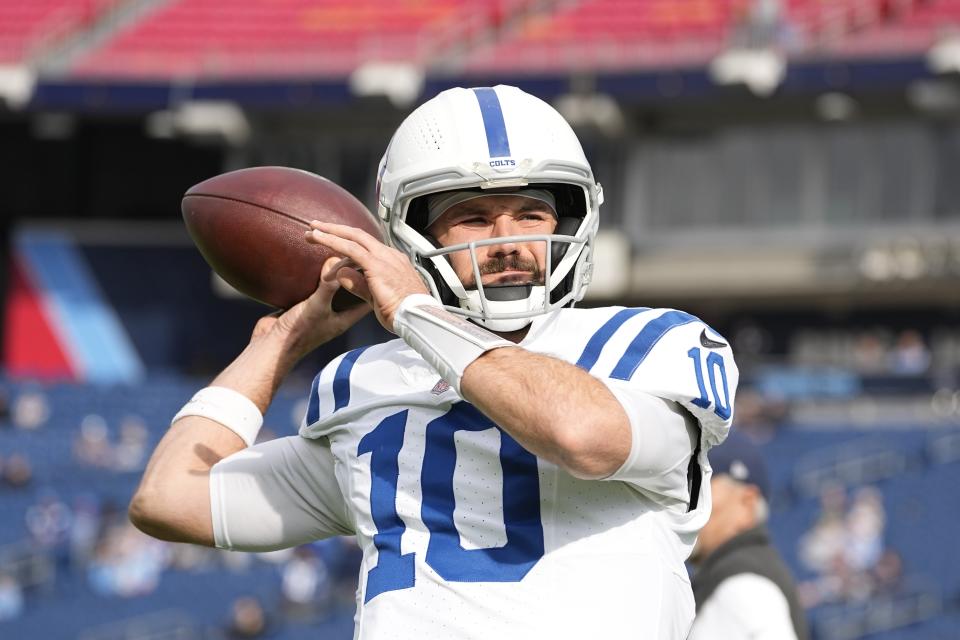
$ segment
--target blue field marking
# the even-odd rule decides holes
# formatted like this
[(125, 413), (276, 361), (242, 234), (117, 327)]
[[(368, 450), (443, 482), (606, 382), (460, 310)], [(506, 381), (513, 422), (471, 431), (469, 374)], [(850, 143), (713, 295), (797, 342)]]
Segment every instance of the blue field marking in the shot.
[(589, 340), (576, 365), (587, 371), (591, 370), (598, 360), (603, 349), (607, 343), (621, 326), (631, 318), (640, 313), (650, 308), (637, 308), (622, 309), (606, 321)]
[(487, 87), (473, 89), (479, 103), (487, 140), (489, 154), (491, 158), (511, 156), (510, 146), (501, 105), (495, 90)]
[(143, 364), (118, 316), (103, 295), (82, 253), (68, 235), (46, 231), (29, 231), (17, 235), (17, 248), (42, 291), (46, 310), (54, 327), (80, 377), (87, 382), (110, 384), (132, 382), (141, 379), (144, 374)]
[(362, 347), (349, 352), (344, 356), (337, 368), (333, 383), (334, 407), (334, 411), (338, 410), (348, 405), (350, 400), (350, 375), (354, 365), (360, 356), (368, 347)]
[(679, 326), (700, 321), (695, 316), (681, 311), (669, 311), (648, 323), (644, 327), (630, 344), (610, 375), (612, 379), (629, 380), (636, 370), (657, 343), (668, 331)]

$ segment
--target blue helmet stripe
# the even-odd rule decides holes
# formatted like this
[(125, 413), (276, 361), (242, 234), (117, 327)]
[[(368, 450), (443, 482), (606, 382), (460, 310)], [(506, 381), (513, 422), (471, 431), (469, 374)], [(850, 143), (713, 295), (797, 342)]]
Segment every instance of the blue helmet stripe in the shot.
[(350, 375), (353, 367), (359, 357), (368, 347), (362, 347), (346, 354), (338, 365), (333, 381), (334, 411), (338, 410), (348, 405), (350, 400)]
[(695, 316), (679, 311), (669, 311), (648, 323), (644, 327), (629, 345), (626, 351), (613, 370), (609, 377), (626, 381), (630, 379), (636, 370), (660, 339), (668, 332), (676, 327), (699, 321)]
[(492, 158), (511, 156), (510, 146), (500, 101), (494, 89), (487, 87), (473, 89), (479, 103), (487, 140), (489, 155)]

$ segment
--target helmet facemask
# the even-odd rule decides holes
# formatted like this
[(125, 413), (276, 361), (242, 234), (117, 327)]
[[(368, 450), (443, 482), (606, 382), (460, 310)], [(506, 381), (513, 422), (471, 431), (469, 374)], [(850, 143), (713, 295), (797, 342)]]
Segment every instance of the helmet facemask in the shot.
[[(426, 195), (412, 199), (405, 214), (394, 217), (394, 222), (403, 221), (393, 234), (410, 247), (408, 253), (434, 295), (451, 311), (466, 317), (491, 330), (502, 332), (519, 330), (527, 326), (534, 317), (564, 306), (570, 306), (582, 298), (585, 287), (589, 281), (592, 267), (592, 246), (596, 223), (595, 217), (589, 215), (586, 201), (589, 196), (585, 189), (572, 184), (530, 185), (548, 189), (556, 199), (557, 225), (551, 234), (530, 234), (488, 238), (445, 247), (441, 247), (426, 229)], [(506, 243), (545, 244), (544, 260), (537, 282), (518, 284), (482, 285), (483, 267), (477, 256), (477, 248)], [(473, 276), (465, 282), (457, 275), (450, 258), (458, 252), (468, 252)], [(504, 190), (491, 190), (488, 195), (497, 195)]]

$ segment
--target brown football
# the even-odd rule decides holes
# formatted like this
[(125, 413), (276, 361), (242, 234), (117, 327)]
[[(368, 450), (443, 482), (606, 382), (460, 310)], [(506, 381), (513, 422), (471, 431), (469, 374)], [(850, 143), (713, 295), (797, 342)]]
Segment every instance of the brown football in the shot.
[[(208, 263), (225, 281), (247, 296), (272, 306), (285, 309), (308, 297), (316, 288), (324, 260), (335, 254), (325, 247), (308, 243), (304, 236), (312, 219), (348, 225), (362, 229), (382, 241), (382, 235), (376, 218), (359, 200), (334, 182), (307, 171), (285, 167), (255, 167), (228, 172), (203, 181), (188, 190), (182, 200), (181, 209), (188, 232)], [(333, 308), (339, 311), (363, 302), (342, 288), (334, 297)]]

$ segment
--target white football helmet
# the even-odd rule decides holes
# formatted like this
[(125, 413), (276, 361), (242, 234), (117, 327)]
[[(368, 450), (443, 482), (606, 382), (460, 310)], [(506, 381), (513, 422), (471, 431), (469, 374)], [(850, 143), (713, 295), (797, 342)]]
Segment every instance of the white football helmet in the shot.
[[(592, 276), (592, 252), (602, 194), (574, 131), (561, 115), (547, 103), (514, 87), (501, 85), (491, 88), (457, 88), (444, 91), (415, 110), (397, 129), (381, 161), (377, 182), (378, 210), (388, 243), (407, 254), (427, 283), (432, 293), (447, 309), (494, 331), (512, 331), (528, 326), (533, 317), (581, 300)], [(478, 276), (476, 288), (467, 289), (446, 257), (454, 251), (470, 250), (475, 274), (479, 274), (475, 246), (502, 243), (500, 238), (441, 248), (427, 233), (427, 195), (457, 190), (489, 190), (493, 193), (514, 192), (526, 187), (549, 190), (555, 196), (558, 225), (552, 235), (510, 236), (511, 242), (544, 242), (547, 246), (543, 285), (483, 286)]]

